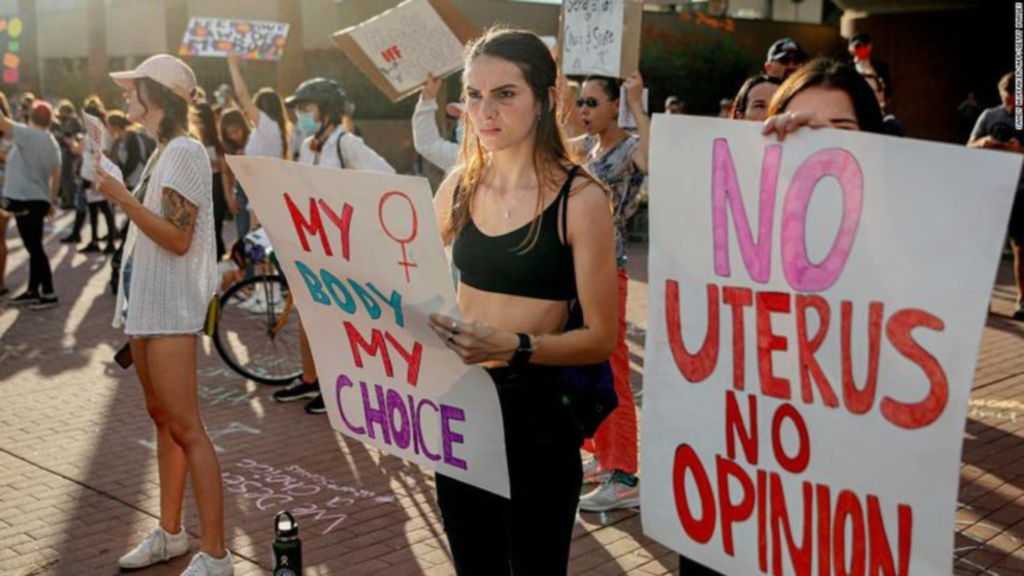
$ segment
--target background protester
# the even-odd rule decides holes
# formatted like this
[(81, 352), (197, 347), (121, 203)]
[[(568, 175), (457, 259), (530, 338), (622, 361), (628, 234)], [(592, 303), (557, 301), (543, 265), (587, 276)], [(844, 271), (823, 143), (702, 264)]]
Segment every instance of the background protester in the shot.
[(784, 80), (799, 68), (807, 59), (807, 54), (797, 42), (790, 38), (783, 38), (773, 43), (769, 48), (763, 70), (766, 75)]
[(37, 98), (33, 92), (23, 92), (18, 99), (19, 106), (16, 112), (17, 118), (18, 121), (24, 124), (30, 124), (33, 106)]
[[(412, 117), (413, 141), (415, 150), (427, 160), (446, 172), (456, 164), (460, 144), (442, 138), (436, 122), (436, 112), (438, 108), (437, 96), (444, 83), (444, 79), (430, 75), (422, 90)], [(458, 141), (458, 128), (456, 138)]]
[[(108, 244), (102, 251), (109, 254), (115, 252), (115, 242), (118, 235), (112, 208), (109, 202), (96, 192), (93, 185), (95, 178), (95, 166), (101, 157), (109, 154), (112, 144), (111, 136), (105, 125), (106, 117), (106, 108), (98, 96), (91, 96), (83, 103), (83, 113), (98, 118), (101, 122), (101, 135), (99, 149), (90, 137), (86, 137), (82, 142), (82, 159), (80, 171), (82, 186), (88, 206), (89, 220), (92, 236), (90, 242), (79, 251), (86, 253), (101, 251), (99, 244), (105, 238)], [(106, 236), (102, 238), (99, 232), (99, 213), (103, 214), (106, 226)]]
[[(618, 283), (618, 335), (611, 361), (618, 406), (601, 425), (592, 441), (585, 442), (584, 449), (595, 455), (584, 464), (584, 479), (590, 482), (600, 482), (600, 486), (582, 497), (579, 505), (582, 510), (597, 511), (639, 506), (637, 418), (630, 380), (630, 363), (628, 346), (625, 339), (627, 330), (626, 317), (629, 278), (626, 269), (626, 252), (629, 221), (637, 211), (641, 200), (641, 188), (647, 173), (649, 146), (650, 120), (644, 111), (642, 102), (643, 82), (639, 73), (634, 73), (622, 83), (616, 78), (593, 76), (585, 80), (578, 106), (588, 135), (576, 141), (584, 157), (584, 168), (611, 191), (615, 237), (615, 249)], [(637, 135), (631, 135), (619, 126), (620, 88), (625, 88), (627, 107), (637, 124)]]
[(874, 57), (874, 47), (868, 33), (857, 33), (852, 36), (848, 44), (848, 51), (858, 72), (864, 75), (874, 75), (881, 78), (885, 99), (892, 99), (892, 81), (889, 64)]
[[(238, 56), (233, 55), (228, 58), (228, 64), (234, 87), (233, 94), (251, 130), (247, 134), (244, 146), (244, 155), (288, 159), (288, 127), (281, 96), (272, 88), (261, 88), (252, 98), (240, 69)], [(243, 188), (235, 182), (234, 191), (237, 204), (237, 212), (231, 211), (238, 216), (235, 221), (239, 240), (249, 233), (251, 224), (251, 215), (247, 196)]]
[(978, 101), (973, 91), (968, 93), (965, 99), (957, 108), (957, 141), (964, 143), (968, 142), (974, 127), (983, 110)]
[[(310, 165), (394, 174), (395, 170), (358, 136), (347, 131), (344, 124), (347, 107), (345, 91), (335, 81), (322, 78), (315, 78), (303, 82), (286, 101), (288, 108), (294, 109), (301, 132), (313, 135), (306, 138), (300, 149), (299, 162)], [(302, 361), (302, 373), (296, 381), (273, 394), (274, 401), (289, 402), (308, 399), (304, 409), (308, 414), (321, 414), (327, 412), (320, 390), (316, 369), (306, 333), (300, 322), (300, 350)]]
[[(978, 118), (967, 145), (971, 147), (1005, 151), (1019, 154), (1024, 153), (1024, 132), (1015, 129), (1015, 100), (1014, 96), (1015, 76), (1011, 71), (1001, 78), (997, 86), (1002, 104), (985, 110)], [(1017, 293), (1016, 300), (1016, 308), (1012, 318), (1024, 321), (1024, 256), (1021, 249), (1024, 241), (1024, 176), (1022, 172), (1009, 221), (1008, 235), (1010, 239), (1014, 257), (1014, 279)]]
[(115, 327), (122, 326), (130, 338), (131, 354), (157, 434), (157, 456), (160, 480), (160, 526), (118, 562), (123, 569), (140, 569), (189, 552), (189, 537), (181, 525), (186, 477), (191, 478), (201, 525), (200, 552), (194, 556), (186, 574), (200, 576), (227, 576), (234, 573), (232, 556), (224, 546), (223, 505), (220, 464), (200, 416), (197, 380), (197, 334), (201, 332), (207, 313), (207, 304), (216, 287), (210, 163), (202, 144), (190, 137), (190, 104), (195, 88), (195, 76), (188, 66), (172, 56), (158, 55), (145, 60), (136, 70), (111, 74), (125, 92), (130, 120), (142, 123), (159, 141), (158, 156), (143, 179), (147, 184), (141, 201), (97, 166), (97, 189), (121, 208), (133, 223), (125, 246), (122, 279), (115, 311)]
[(33, 105), (27, 125), (12, 121), (9, 117), (0, 115), (0, 132), (11, 135), (14, 145), (8, 153), (2, 194), (10, 214), (14, 216), (24, 246), (29, 255), (29, 283), (26, 291), (7, 303), (12, 306), (27, 306), (35, 311), (57, 306), (59, 301), (54, 289), (52, 272), (43, 242), (45, 218), (53, 213), (59, 188), (60, 168), (60, 149), (50, 130), (53, 115), (51, 107), (44, 101), (36, 101)]
[(225, 186), (227, 177), (225, 170), (225, 149), (220, 139), (213, 108), (207, 103), (196, 104), (199, 136), (207, 152), (210, 161), (212, 174), (212, 190), (214, 229), (217, 256), (219, 261), (225, 255), (226, 251), (223, 235), (223, 223), (227, 213), (227, 201), (224, 193), (231, 188)]
[[(430, 320), (436, 334), (467, 363), (486, 366), (496, 385), (503, 415), (511, 494), (509, 500), (440, 474), (436, 476), (438, 502), (458, 574), (565, 574), (581, 483), (580, 434), (558, 391), (558, 367), (589, 364), (606, 360), (614, 347), (617, 326), (615, 304), (614, 230), (607, 196), (599, 183), (575, 166), (558, 120), (556, 64), (544, 42), (532, 33), (501, 29), (489, 31), (467, 46), (464, 76), (467, 134), (462, 146), (459, 169), (448, 176), (435, 199), (436, 216), (446, 244), (453, 243), (455, 262), (461, 274), (457, 300), (463, 321), (434, 315)], [(571, 302), (578, 300), (588, 327), (563, 333)]]
[(741, 87), (732, 105), (732, 119), (763, 121), (767, 115), (768, 106), (773, 96), (781, 83), (778, 78), (762, 74), (748, 78)]
[[(61, 170), (61, 182), (60, 199), (62, 208), (76, 208), (76, 230), (80, 230), (83, 223), (87, 208), (83, 197), (81, 201), (81, 221), (78, 216), (78, 207), (80, 188), (80, 183), (78, 178), (80, 157), (77, 152), (79, 139), (84, 135), (84, 129), (78, 117), (74, 104), (69, 100), (61, 100), (57, 108), (58, 115), (55, 136), (60, 146), (62, 159)], [(77, 233), (60, 239), (65, 243), (78, 243), (81, 239)]]
[(685, 114), (685, 106), (684, 102), (674, 95), (669, 95), (665, 101), (665, 113), (670, 114)]
[[(237, 109), (233, 108), (224, 111), (221, 116), (219, 128), (221, 141), (227, 155), (244, 155), (245, 149), (251, 133), (250, 127), (243, 113)], [(233, 215), (236, 228), (236, 237), (242, 239), (250, 230), (250, 222), (247, 203), (243, 206), (240, 200), (239, 188), (229, 167), (226, 163), (222, 168), (226, 174), (226, 190), (225, 199), (228, 212)]]
[[(126, 187), (133, 191), (140, 181), (145, 166), (156, 148), (156, 142), (137, 125), (131, 122), (123, 112), (114, 110), (107, 114), (107, 126), (113, 139), (111, 150), (111, 159), (121, 170), (125, 180)], [(129, 223), (126, 219), (118, 231), (122, 238), (126, 237)]]

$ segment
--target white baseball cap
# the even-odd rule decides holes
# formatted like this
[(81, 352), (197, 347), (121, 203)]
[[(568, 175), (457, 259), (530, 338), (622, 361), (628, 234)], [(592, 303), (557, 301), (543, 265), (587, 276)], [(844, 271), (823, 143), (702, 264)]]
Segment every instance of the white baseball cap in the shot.
[(110, 73), (110, 77), (120, 86), (126, 89), (132, 88), (136, 79), (148, 78), (167, 88), (172, 92), (188, 102), (192, 102), (196, 88), (196, 78), (192, 69), (180, 59), (166, 54), (160, 54), (148, 58), (134, 70)]

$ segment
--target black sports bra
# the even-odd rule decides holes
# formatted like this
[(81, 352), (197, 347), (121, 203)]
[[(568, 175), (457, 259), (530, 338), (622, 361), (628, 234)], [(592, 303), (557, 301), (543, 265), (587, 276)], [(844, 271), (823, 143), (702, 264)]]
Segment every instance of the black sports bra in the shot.
[[(570, 189), (579, 167), (573, 165), (558, 196), (540, 215), (540, 230), (535, 244), (524, 253), (521, 248), (528, 236), (532, 222), (508, 233), (497, 236), (487, 236), (478, 229), (471, 217), (461, 233), (453, 242), (453, 260), (460, 273), (460, 281), (482, 291), (554, 301), (571, 301), (577, 297), (574, 263), (571, 246), (563, 242), (559, 235), (557, 214), (561, 206), (563, 238), (567, 237), (567, 204)], [(460, 191), (456, 188), (456, 202)]]

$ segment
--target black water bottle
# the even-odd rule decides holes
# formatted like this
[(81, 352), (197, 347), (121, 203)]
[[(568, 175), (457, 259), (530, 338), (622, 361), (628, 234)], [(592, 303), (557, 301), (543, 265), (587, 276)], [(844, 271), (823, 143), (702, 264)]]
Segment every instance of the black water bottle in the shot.
[(293, 516), (288, 511), (282, 511), (275, 518), (275, 539), (272, 546), (273, 553), (272, 576), (302, 576), (302, 563), (301, 544), (298, 534), (298, 526)]

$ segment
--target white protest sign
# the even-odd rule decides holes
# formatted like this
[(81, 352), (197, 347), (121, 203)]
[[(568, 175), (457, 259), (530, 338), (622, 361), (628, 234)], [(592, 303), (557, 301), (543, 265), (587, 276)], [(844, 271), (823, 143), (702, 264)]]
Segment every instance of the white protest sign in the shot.
[(760, 134), (760, 124), (680, 116), (655, 115), (651, 149), (651, 252), (642, 454), (644, 470), (642, 516), (645, 533), (695, 561), (726, 574), (948, 574), (952, 571), (954, 524), (966, 407), (992, 285), (1021, 165), (1021, 156), (830, 129), (802, 129), (782, 143)]
[(425, 179), (318, 167), (267, 158), (229, 156), (228, 163), (248, 193), (251, 204), (269, 236), (298, 308), (314, 355), (321, 388), (332, 426), (343, 434), (440, 473), (507, 497), (509, 492), (501, 411), (494, 383), (482, 369), (467, 366), (440, 342), (427, 323), (430, 312), (458, 316), (454, 290), (432, 205), (430, 187)]
[(638, 69), (640, 49), (640, 27), (642, 16), (642, 3), (635, 0), (565, 0), (563, 4), (561, 33), (562, 65), (563, 73), (568, 76), (579, 75), (597, 75), (622, 78)]
[(180, 55), (189, 56), (226, 57), (234, 53), (245, 59), (277, 61), (281, 59), (290, 27), (289, 23), (192, 17), (183, 38), (179, 51)]
[[(85, 112), (84, 116), (86, 127), (86, 145), (90, 147), (92, 153), (94, 158), (98, 156), (100, 160), (100, 166), (106, 173), (114, 178), (120, 183), (124, 184), (123, 174), (119, 166), (109, 159), (103, 152), (104, 149), (102, 143), (105, 130), (103, 121), (99, 118)], [(89, 192), (96, 195), (90, 198), (90, 201), (101, 201), (103, 198), (91, 190)], [(87, 177), (94, 172), (93, 166), (90, 166), (88, 171), (83, 168), (83, 172)]]
[(333, 39), (377, 86), (394, 101), (424, 85), (429, 73), (441, 78), (463, 66), (463, 44), (478, 34), (478, 30), (455, 9), (448, 0), (407, 0), (390, 10), (358, 25), (336, 33)]

